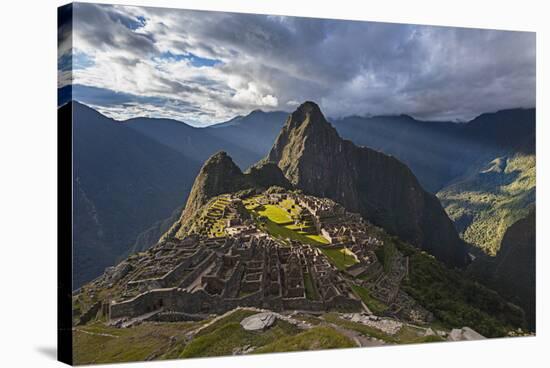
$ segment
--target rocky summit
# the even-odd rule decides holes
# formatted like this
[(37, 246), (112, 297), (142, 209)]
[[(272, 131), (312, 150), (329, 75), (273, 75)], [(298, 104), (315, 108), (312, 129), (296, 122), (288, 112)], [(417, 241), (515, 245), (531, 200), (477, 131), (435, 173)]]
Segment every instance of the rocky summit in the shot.
[(414, 175), (408, 167), (395, 158), (365, 147), (359, 147), (349, 141), (342, 139), (332, 125), (326, 120), (317, 104), (307, 101), (300, 106), (288, 118), (265, 161), (275, 163), (294, 186), (311, 195), (330, 198), (343, 205), (347, 210), (359, 213), (373, 223), (427, 251), (451, 266), (463, 266), (466, 262), (466, 248), (436, 197), (423, 189)]

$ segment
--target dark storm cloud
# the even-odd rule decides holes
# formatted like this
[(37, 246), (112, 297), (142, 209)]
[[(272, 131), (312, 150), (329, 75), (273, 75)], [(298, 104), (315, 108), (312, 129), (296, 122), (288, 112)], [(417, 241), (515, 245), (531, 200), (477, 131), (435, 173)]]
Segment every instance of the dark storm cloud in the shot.
[(153, 54), (157, 52), (153, 35), (133, 32), (139, 27), (133, 27), (138, 23), (143, 26), (145, 22), (140, 20), (136, 17), (126, 15), (112, 6), (106, 5), (79, 3), (74, 3), (74, 16), (79, 21), (75, 23), (74, 32), (91, 45), (99, 49), (117, 49), (124, 48), (131, 52), (143, 55)]
[[(316, 100), (328, 115), (335, 117), (356, 114), (394, 114), (405, 113), (425, 119), (469, 119), (480, 113), (514, 107), (530, 107), (535, 105), (535, 33), (529, 33), (350, 21), (148, 8), (99, 6), (78, 4), (78, 40), (104, 52), (103, 58), (95, 54), (96, 65), (103, 59), (122, 67), (116, 72), (129, 75), (116, 77), (129, 82), (134, 74), (146, 75), (134, 84), (132, 93), (146, 96), (164, 94), (171, 98), (190, 99), (210, 113), (210, 122), (226, 116), (246, 113), (252, 109), (291, 109), (302, 100)], [(162, 60), (162, 55), (191, 55), (203, 63), (191, 63), (183, 57)], [(85, 74), (90, 82), (99, 83), (106, 77)], [(201, 114), (200, 120), (208, 123), (209, 118)]]

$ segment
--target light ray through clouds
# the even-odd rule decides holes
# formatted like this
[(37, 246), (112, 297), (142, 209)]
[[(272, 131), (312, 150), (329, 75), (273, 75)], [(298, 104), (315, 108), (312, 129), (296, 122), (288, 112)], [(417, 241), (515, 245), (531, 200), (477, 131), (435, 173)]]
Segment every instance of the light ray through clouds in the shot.
[[(65, 45), (59, 60), (59, 73), (66, 73), (68, 53), (72, 51), (74, 98), (95, 107), (107, 115), (121, 119), (139, 116), (170, 117), (198, 126), (220, 122), (256, 109), (271, 110), (290, 110), (304, 100), (316, 100), (328, 115), (335, 118), (348, 115), (408, 114), (426, 120), (468, 120), (481, 113), (516, 107), (533, 107), (535, 103), (535, 33), (288, 17), (75, 3), (74, 10), (73, 47)], [(71, 82), (66, 78), (59, 87)]]

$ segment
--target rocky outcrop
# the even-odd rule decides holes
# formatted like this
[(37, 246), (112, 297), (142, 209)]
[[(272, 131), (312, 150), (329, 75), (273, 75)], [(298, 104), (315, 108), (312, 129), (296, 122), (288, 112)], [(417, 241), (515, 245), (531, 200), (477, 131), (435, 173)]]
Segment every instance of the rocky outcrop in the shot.
[(267, 188), (273, 186), (277, 186), (286, 189), (290, 189), (292, 186), (284, 175), (281, 170), (276, 164), (268, 162), (260, 162), (247, 170), (246, 175), (249, 180), (257, 186)]
[(260, 313), (244, 318), (240, 323), (243, 328), (248, 331), (262, 331), (269, 328), (275, 323), (276, 319), (276, 314), (269, 312)]
[(326, 120), (318, 106), (312, 102), (306, 102), (289, 116), (273, 147), (264, 161), (277, 164), (291, 184), (309, 194), (321, 197), (328, 197), (344, 205), (349, 211), (358, 212), (373, 223), (427, 251), (446, 263), (455, 266), (463, 266), (466, 262), (466, 248), (436, 197), (424, 191), (409, 168), (395, 158), (365, 147), (359, 147), (339, 136), (337, 132)]
[(486, 338), (471, 328), (469, 327), (464, 327), (460, 329), (454, 329), (450, 332), (448, 337), (447, 340), (450, 341), (466, 341), (479, 340), (486, 339)]

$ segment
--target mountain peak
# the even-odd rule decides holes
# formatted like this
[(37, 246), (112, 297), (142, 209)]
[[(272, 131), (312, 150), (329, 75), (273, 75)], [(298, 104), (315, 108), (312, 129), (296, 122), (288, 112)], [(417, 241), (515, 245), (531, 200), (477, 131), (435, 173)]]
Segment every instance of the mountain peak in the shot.
[(239, 167), (235, 164), (230, 156), (224, 151), (219, 151), (206, 160), (199, 172), (195, 180), (184, 211), (182, 215), (183, 222), (193, 216), (199, 208), (207, 202), (209, 198), (217, 195), (234, 191), (241, 183), (243, 174)]
[(300, 166), (300, 162), (299, 158), (304, 155), (308, 157), (312, 160), (323, 155), (323, 151), (325, 147), (329, 147), (338, 146), (342, 140), (336, 131), (325, 118), (318, 105), (311, 101), (306, 101), (299, 106), (287, 119), (285, 125), (279, 134), (271, 150), (268, 155), (267, 160), (278, 164), (292, 184), (297, 185), (299, 176)]
[(205, 161), (205, 165), (220, 163), (225, 161), (229, 161), (233, 162), (231, 157), (224, 151), (219, 151), (215, 153)]
[(321, 111), (319, 107), (315, 102), (311, 101), (305, 101), (295, 110), (298, 111), (306, 113), (317, 112), (321, 113)]
[(315, 102), (309, 101), (305, 101), (291, 114), (289, 118), (292, 125), (304, 123), (312, 124), (327, 123), (327, 122), (319, 106)]

